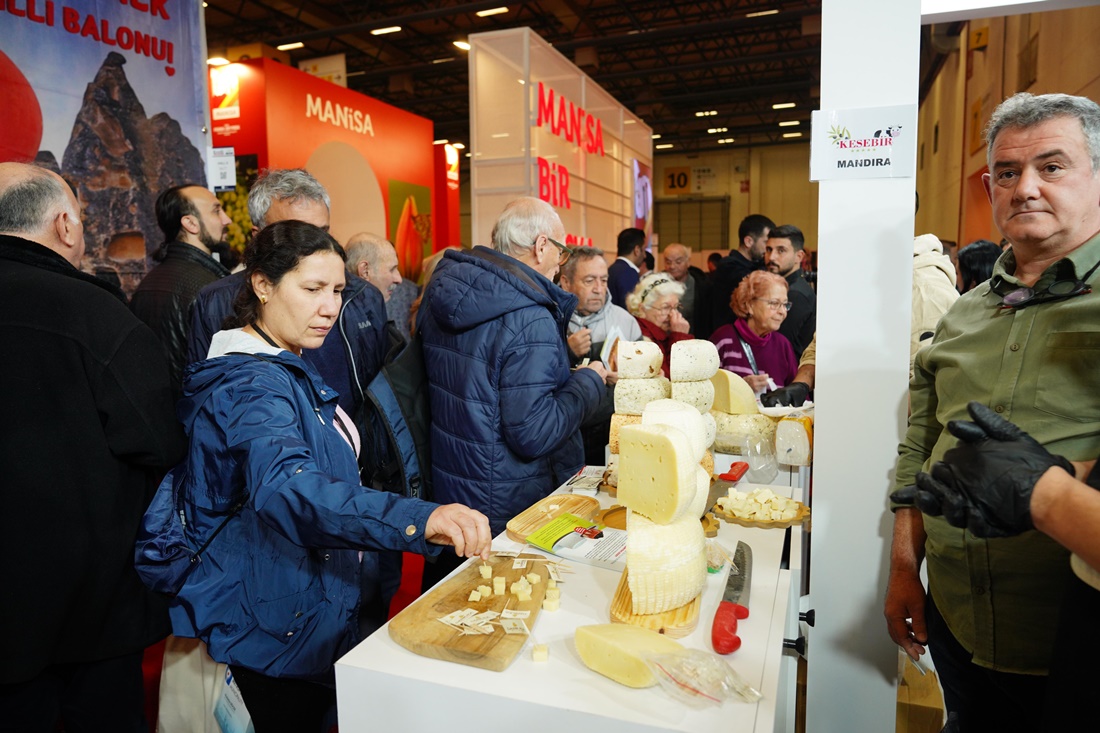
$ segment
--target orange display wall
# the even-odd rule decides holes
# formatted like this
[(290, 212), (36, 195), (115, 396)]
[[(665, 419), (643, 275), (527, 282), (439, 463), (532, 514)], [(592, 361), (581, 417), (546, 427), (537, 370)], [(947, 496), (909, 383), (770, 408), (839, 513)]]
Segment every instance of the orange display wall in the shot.
[(432, 121), (267, 59), (255, 59), (210, 69), (210, 81), (213, 146), (234, 148), (240, 173), (246, 176), (264, 168), (305, 168), (325, 186), (331, 197), (331, 232), (342, 243), (357, 232), (368, 231), (387, 236), (399, 251), (405, 277), (415, 278), (421, 259), (450, 241), (442, 241), (437, 234), (457, 227), (458, 212), (443, 208), (448, 221), (432, 221), (438, 186)]

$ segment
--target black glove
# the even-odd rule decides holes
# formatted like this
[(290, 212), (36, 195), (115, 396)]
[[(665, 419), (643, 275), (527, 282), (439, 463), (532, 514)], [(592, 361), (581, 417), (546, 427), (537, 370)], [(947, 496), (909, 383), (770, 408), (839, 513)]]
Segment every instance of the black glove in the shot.
[(811, 392), (809, 385), (801, 382), (793, 382), (789, 385), (766, 393), (761, 396), (761, 402), (764, 407), (789, 406), (802, 406)]
[(967, 408), (974, 422), (950, 421), (947, 429), (960, 440), (958, 445), (946, 452), (943, 460), (933, 466), (931, 473), (918, 473), (915, 487), (906, 487), (890, 496), (895, 502), (915, 505), (927, 514), (943, 516), (953, 526), (964, 528), (981, 537), (1001, 537), (1015, 535), (1033, 528), (1029, 505), (1034, 484), (1051, 466), (1058, 466), (1073, 474), (1073, 466), (1064, 457), (1052, 455), (1029, 435), (980, 403), (971, 402)]

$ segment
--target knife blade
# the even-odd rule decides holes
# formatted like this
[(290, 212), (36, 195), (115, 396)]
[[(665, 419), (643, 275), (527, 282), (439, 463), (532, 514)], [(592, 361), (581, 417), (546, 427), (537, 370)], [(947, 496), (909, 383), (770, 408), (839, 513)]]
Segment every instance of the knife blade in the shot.
[(737, 650), (741, 644), (741, 639), (737, 634), (738, 620), (747, 618), (749, 614), (748, 602), (751, 589), (752, 557), (751, 547), (743, 541), (739, 541), (735, 551), (722, 601), (720, 602), (712, 624), (712, 645), (718, 654), (727, 654)]

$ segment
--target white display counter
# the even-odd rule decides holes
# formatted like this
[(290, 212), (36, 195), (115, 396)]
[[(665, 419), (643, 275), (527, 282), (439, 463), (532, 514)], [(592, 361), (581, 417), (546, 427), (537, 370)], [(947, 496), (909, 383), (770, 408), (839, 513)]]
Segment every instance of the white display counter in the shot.
[[(574, 649), (573, 634), (577, 626), (609, 622), (609, 607), (619, 579), (617, 572), (575, 563), (562, 584), (561, 610), (539, 614), (527, 646), (505, 672), (494, 672), (418, 656), (392, 641), (385, 626), (346, 655), (336, 665), (340, 725), (343, 733), (398, 729), (418, 731), (437, 730), (478, 732), (514, 728), (526, 731), (598, 730), (602, 733), (656, 731), (703, 733), (710, 731), (769, 731), (788, 728), (793, 722), (794, 689), (788, 689), (794, 659), (783, 654), (782, 639), (796, 632), (789, 620), (796, 617), (801, 531), (792, 532), (791, 569), (780, 570), (784, 530), (739, 527), (723, 522), (717, 539), (731, 551), (739, 540), (747, 542), (754, 552), (749, 618), (739, 624), (742, 647), (726, 658), (734, 669), (765, 696), (756, 704), (731, 703), (696, 710), (682, 704), (657, 687), (637, 690), (624, 687), (586, 668)], [(685, 646), (711, 651), (710, 628), (729, 567), (708, 577), (697, 628), (681, 641)], [(531, 659), (530, 647), (533, 643), (549, 644), (550, 661), (538, 664)], [(496, 551), (530, 550), (500, 534), (492, 544)], [(775, 484), (772, 489), (789, 497), (797, 489)], [(598, 496), (604, 508), (615, 501), (602, 491)]]

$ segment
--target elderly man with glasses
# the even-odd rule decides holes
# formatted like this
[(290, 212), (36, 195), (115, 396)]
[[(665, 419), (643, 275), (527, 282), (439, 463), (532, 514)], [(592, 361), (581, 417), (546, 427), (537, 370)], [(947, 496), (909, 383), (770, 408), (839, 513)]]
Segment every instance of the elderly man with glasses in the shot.
[[(551, 282), (571, 252), (562, 243), (564, 228), (552, 206), (535, 198), (520, 198), (507, 205), (492, 230), (492, 246), (446, 252), (425, 291), (418, 318), (430, 391), (434, 497), (440, 503), (461, 502), (488, 515), (494, 534), (503, 531), (508, 520), (548, 494), (584, 465), (580, 425), (602, 402), (608, 370), (597, 360), (572, 372), (564, 332), (579, 299)], [(426, 583), (443, 577), (460, 559), (444, 560), (425, 569)]]

